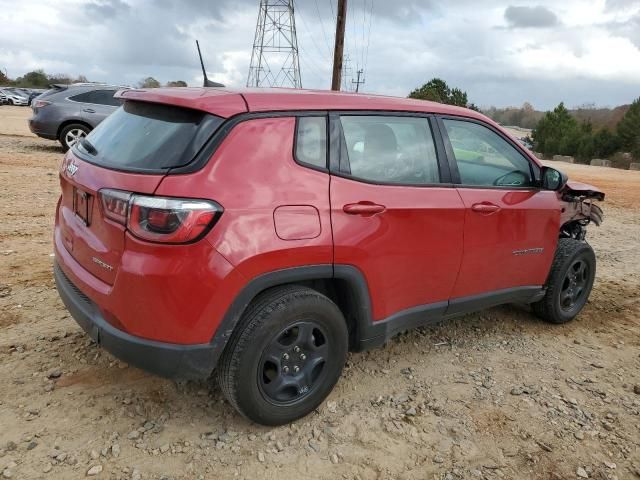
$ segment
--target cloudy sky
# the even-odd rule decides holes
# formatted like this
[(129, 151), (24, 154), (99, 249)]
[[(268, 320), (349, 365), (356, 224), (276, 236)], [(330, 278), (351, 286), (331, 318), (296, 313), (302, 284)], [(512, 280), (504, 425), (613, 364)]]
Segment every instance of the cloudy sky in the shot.
[[(542, 110), (563, 101), (570, 106), (592, 103), (608, 107), (630, 102), (640, 95), (640, 0), (551, 0), (525, 1), (463, 0), (447, 1), (425, 0), (349, 0), (346, 47), (352, 75), (359, 68), (365, 69), (363, 91), (403, 96), (435, 75), (467, 91), (471, 101), (482, 106), (520, 105), (527, 100)], [(54, 1), (0, 0), (0, 67), (14, 78), (39, 67), (50, 73), (84, 74), (91, 80), (134, 85), (143, 77), (152, 76), (163, 82), (181, 79), (198, 86), (202, 80), (193, 40), (200, 40), (210, 78), (232, 86), (243, 86), (246, 82), (260, 0), (58, 0)], [(296, 0), (296, 19), (303, 85), (307, 88), (329, 88), (336, 0)]]

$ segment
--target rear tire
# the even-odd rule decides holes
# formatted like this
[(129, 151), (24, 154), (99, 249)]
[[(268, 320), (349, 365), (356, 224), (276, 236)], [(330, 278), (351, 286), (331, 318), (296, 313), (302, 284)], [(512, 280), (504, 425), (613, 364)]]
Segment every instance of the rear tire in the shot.
[(91, 131), (88, 127), (82, 124), (69, 124), (62, 129), (58, 138), (65, 152), (71, 148), (75, 143), (79, 141), (87, 135)]
[(345, 320), (339, 308), (327, 297), (314, 290), (299, 286), (274, 287), (262, 293), (251, 303), (242, 317), (224, 352), (217, 370), (218, 382), (225, 397), (242, 415), (257, 423), (265, 425), (282, 425), (307, 415), (320, 405), (333, 388), (340, 376), (345, 363), (348, 349), (348, 333)]
[(588, 243), (570, 238), (560, 238), (553, 263), (547, 280), (545, 297), (532, 305), (535, 313), (542, 319), (551, 323), (560, 324), (568, 322), (578, 315), (588, 300), (594, 281), (596, 269), (596, 259), (592, 248)]

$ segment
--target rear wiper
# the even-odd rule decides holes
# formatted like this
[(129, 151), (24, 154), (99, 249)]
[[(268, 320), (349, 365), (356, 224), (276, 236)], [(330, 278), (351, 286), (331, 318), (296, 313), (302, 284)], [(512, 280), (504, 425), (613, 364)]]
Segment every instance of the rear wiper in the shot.
[(82, 138), (84, 139), (81, 139), (80, 143), (85, 150), (90, 154), (94, 156), (98, 153), (96, 148), (92, 145), (90, 141), (89, 142), (86, 138)]

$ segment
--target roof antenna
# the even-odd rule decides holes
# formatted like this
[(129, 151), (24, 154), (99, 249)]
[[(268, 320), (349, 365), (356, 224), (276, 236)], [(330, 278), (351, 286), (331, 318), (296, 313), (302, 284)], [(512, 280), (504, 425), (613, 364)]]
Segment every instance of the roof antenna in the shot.
[(196, 40), (196, 44), (200, 61), (204, 78), (203, 86), (206, 87), (223, 87), (226, 86), (222, 84), (217, 82), (214, 82), (208, 79), (205, 69), (200, 49), (198, 40)]

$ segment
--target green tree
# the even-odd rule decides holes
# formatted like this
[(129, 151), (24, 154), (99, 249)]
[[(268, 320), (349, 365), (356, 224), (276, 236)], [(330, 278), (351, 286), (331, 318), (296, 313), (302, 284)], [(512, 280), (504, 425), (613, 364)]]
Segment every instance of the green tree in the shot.
[(41, 69), (33, 71), (27, 73), (23, 76), (16, 79), (14, 83), (16, 86), (23, 87), (40, 88), (44, 88), (48, 87), (50, 83), (52, 83), (50, 79), (45, 72)]
[(466, 107), (468, 103), (467, 93), (457, 88), (453, 88), (450, 93), (449, 98), (447, 103), (459, 106)]
[(576, 121), (569, 113), (563, 103), (560, 103), (554, 110), (545, 114), (532, 132), (532, 136), (535, 150), (541, 152), (545, 155), (552, 155), (556, 154), (567, 155), (574, 155), (577, 149), (577, 145), (579, 141), (579, 129)]
[(632, 153), (636, 159), (640, 159), (640, 98), (637, 98), (631, 105), (617, 126), (617, 132), (619, 139), (621, 148)]
[(594, 155), (599, 158), (606, 158), (612, 155), (619, 150), (620, 146), (619, 138), (608, 129), (606, 128), (602, 128), (596, 132), (593, 138), (594, 150)]
[(2, 69), (0, 67), (0, 86), (7, 86), (12, 84), (12, 81)]
[(166, 86), (169, 87), (186, 87), (188, 86), (186, 82), (181, 80), (177, 80), (179, 81), (170, 81), (166, 83)]
[(456, 88), (450, 88), (445, 81), (439, 78), (434, 78), (420, 87), (415, 89), (409, 94), (409, 98), (433, 101), (441, 103), (466, 107), (468, 103), (468, 97), (466, 92)]
[(139, 84), (138, 84), (140, 88), (157, 88), (161, 86), (160, 82), (154, 78), (152, 77), (147, 77), (139, 82)]
[(48, 78), (49, 83), (54, 84), (66, 84), (66, 85), (70, 84), (74, 82), (73, 78), (68, 74), (60, 73), (57, 74), (49, 75)]

